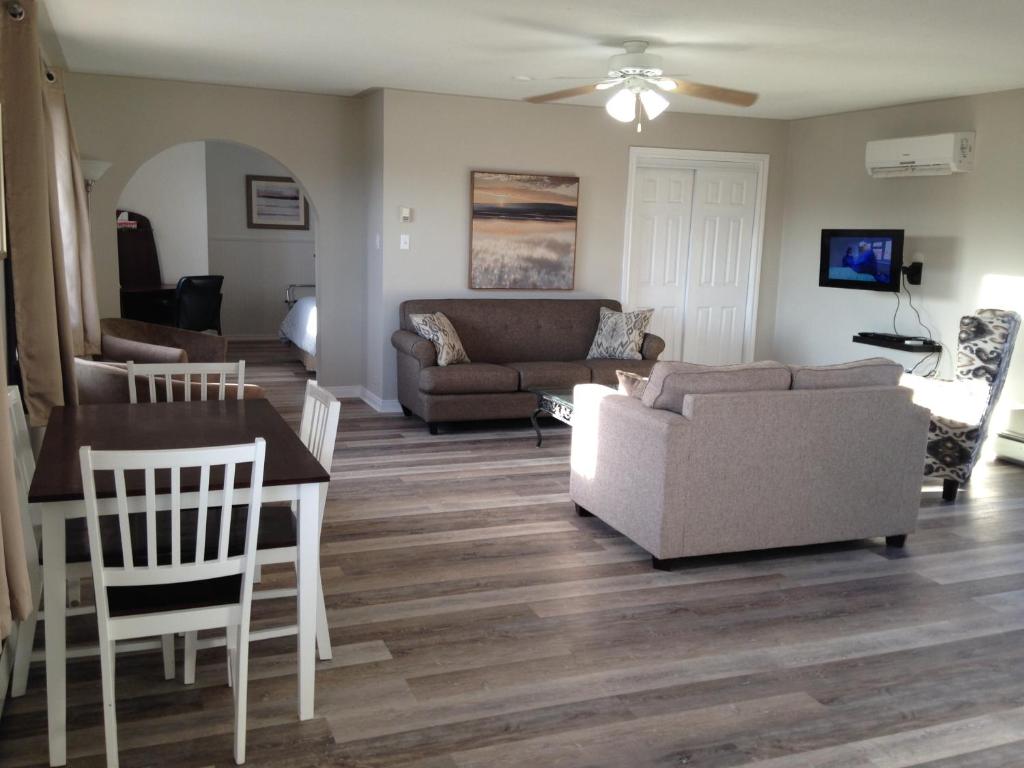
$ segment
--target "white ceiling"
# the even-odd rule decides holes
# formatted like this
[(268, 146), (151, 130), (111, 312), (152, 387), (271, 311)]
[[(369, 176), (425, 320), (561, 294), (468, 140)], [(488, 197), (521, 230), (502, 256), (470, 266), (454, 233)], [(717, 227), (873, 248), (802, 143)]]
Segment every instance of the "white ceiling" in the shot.
[[(1020, 43), (1024, 22), (1024, 0), (502, 0), (44, 0), (68, 68), (74, 71), (253, 86), (347, 95), (379, 87), (515, 99), (598, 80), (622, 39), (645, 39), (665, 58), (665, 71), (702, 82), (761, 92), (760, 102), (746, 110), (681, 96), (671, 97), (676, 111), (794, 118), (960, 95), (1024, 87), (1024, 59)], [(572, 103), (601, 104), (602, 96), (593, 94)], [(580, 79), (546, 79), (571, 75)]]

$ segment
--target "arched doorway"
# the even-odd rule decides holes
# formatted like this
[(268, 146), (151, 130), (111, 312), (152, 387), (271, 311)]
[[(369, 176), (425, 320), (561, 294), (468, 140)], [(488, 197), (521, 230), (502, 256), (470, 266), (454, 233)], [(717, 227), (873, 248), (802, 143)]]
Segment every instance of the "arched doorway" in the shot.
[[(284, 324), (286, 336), (308, 369), (315, 370), (318, 356), (316, 299), (316, 209), (299, 180), (280, 162), (257, 148), (231, 141), (207, 140), (186, 142), (167, 147), (143, 162), (126, 182), (117, 199), (119, 244), (136, 236), (122, 230), (138, 226), (142, 216), (151, 230), (164, 297), (181, 277), (188, 275), (223, 275), (221, 326), (224, 335), (237, 340), (278, 339)], [(154, 298), (130, 296), (126, 307), (126, 282), (135, 279), (125, 261), (134, 257), (118, 248), (121, 316), (138, 316)], [(167, 322), (171, 319), (157, 316), (139, 318)]]

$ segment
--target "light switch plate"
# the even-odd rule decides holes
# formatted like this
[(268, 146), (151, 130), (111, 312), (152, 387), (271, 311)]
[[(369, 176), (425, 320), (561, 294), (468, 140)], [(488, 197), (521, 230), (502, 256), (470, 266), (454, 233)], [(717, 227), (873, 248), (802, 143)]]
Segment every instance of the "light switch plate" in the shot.
[(407, 234), (400, 234), (400, 250), (410, 250), (410, 236)]

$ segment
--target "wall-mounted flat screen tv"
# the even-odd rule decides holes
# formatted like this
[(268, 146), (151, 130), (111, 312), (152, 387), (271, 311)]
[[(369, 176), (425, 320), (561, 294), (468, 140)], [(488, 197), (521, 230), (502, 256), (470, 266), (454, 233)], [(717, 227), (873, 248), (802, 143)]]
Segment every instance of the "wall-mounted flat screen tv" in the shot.
[(823, 229), (821, 235), (821, 246), (819, 280), (819, 286), (899, 292), (903, 259), (904, 230), (878, 229)]

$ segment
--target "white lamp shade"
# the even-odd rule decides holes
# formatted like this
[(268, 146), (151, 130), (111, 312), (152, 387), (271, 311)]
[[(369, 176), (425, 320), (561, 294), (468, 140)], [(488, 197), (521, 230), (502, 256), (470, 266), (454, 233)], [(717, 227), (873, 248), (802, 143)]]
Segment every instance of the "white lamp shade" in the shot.
[(80, 158), (80, 166), (83, 176), (87, 181), (92, 182), (98, 181), (113, 164), (109, 161), (85, 158)]
[(605, 108), (608, 114), (615, 119), (621, 122), (628, 123), (634, 121), (636, 114), (636, 95), (630, 90), (623, 88), (614, 94), (607, 102)]
[(659, 115), (668, 107), (670, 102), (666, 98), (656, 91), (648, 89), (644, 89), (639, 96), (645, 112), (649, 120), (653, 120)]

